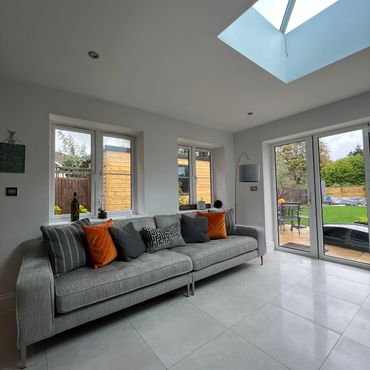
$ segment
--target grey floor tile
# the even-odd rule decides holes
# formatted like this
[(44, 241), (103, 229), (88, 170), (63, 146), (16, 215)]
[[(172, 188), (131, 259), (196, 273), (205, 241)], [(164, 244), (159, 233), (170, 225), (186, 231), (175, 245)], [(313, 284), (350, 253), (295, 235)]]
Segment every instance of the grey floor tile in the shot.
[(338, 333), (342, 334), (359, 309), (359, 306), (343, 300), (328, 295), (323, 293), (305, 288), (301, 286), (295, 285), (280, 295), (271, 300), (272, 303), (298, 315), (311, 320), (321, 325)]
[(111, 370), (120, 369), (140, 370), (144, 369), (149, 370), (163, 370), (165, 368), (133, 327), (127, 321), (125, 324), (108, 332), (103, 333), (99, 336), (95, 336), (65, 350), (47, 356), (48, 369), (51, 370), (81, 370), (85, 369), (94, 370), (108, 369)]
[(289, 312), (270, 304), (267, 304), (260, 309), (232, 327), (237, 333), (286, 366), (292, 369), (318, 369), (334, 346), (339, 338), (339, 335), (307, 320), (299, 317)]
[(321, 266), (321, 271), (331, 275), (335, 276), (352, 281), (364, 284), (370, 285), (370, 271), (365, 269), (357, 268), (343, 265), (335, 263), (327, 263)]
[(333, 350), (321, 368), (321, 370), (366, 370), (370, 368), (370, 348), (369, 348), (344, 337), (342, 337)]
[(364, 302), (363, 301), (362, 307), (369, 308), (370, 310), (370, 294)]
[(201, 346), (215, 337), (226, 329), (226, 327), (190, 303), (182, 302), (169, 306), (162, 306), (147, 310), (130, 317), (130, 321), (164, 364), (169, 367), (197, 349)]
[(199, 289), (197, 287), (195, 296), (190, 297), (189, 301), (228, 327), (229, 327), (263, 305), (265, 301), (259, 298), (247, 294), (245, 289), (236, 284), (232, 284), (229, 286), (225, 284), (218, 287), (202, 285)]
[(234, 370), (283, 370), (287, 368), (280, 364), (269, 356), (262, 352), (232, 331), (228, 330), (214, 339), (186, 358), (170, 369), (173, 370), (223, 370), (227, 369)]
[(344, 336), (364, 345), (370, 347), (370, 309), (362, 307), (358, 312), (348, 327), (344, 334)]
[(311, 275), (303, 279), (297, 283), (298, 285), (333, 296), (347, 301), (358, 305), (362, 304), (368, 296), (370, 292), (370, 286), (334, 276), (322, 273), (319, 274)]

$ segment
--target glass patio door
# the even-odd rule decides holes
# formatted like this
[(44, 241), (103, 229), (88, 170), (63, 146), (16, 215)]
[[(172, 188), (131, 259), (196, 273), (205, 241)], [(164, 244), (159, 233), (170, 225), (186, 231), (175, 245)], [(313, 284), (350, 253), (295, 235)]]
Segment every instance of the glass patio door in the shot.
[(275, 188), (275, 199), (276, 235), (278, 239), (276, 243), (278, 249), (294, 251), (305, 254), (317, 255), (315, 204), (314, 199), (313, 162), (312, 137), (297, 141), (281, 143), (274, 146)]
[(315, 153), (318, 158), (316, 172), (316, 183), (318, 210), (318, 226), (319, 254), (320, 258), (344, 262), (355, 265), (370, 263), (368, 216), (368, 177), (366, 168), (369, 169), (369, 137), (367, 127), (345, 132), (341, 131), (315, 137), (316, 146)]

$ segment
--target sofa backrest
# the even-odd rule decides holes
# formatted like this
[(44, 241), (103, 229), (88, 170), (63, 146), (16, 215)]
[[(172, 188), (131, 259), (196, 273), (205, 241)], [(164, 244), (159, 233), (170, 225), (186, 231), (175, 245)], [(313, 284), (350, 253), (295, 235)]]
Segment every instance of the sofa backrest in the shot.
[(153, 217), (134, 217), (136, 218), (131, 218), (123, 220), (115, 220), (115, 226), (120, 227), (124, 226), (132, 222), (134, 227), (137, 231), (141, 232), (144, 227), (155, 228), (156, 226), (155, 222)]
[(158, 215), (154, 216), (154, 218), (156, 225), (157, 228), (164, 228), (171, 225), (176, 224), (178, 224), (180, 227), (181, 219), (181, 215), (179, 214), (173, 214), (169, 215)]

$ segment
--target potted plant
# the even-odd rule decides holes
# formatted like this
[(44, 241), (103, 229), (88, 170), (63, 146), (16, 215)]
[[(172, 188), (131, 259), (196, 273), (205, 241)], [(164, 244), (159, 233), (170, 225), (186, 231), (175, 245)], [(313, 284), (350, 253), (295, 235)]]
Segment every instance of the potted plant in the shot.
[(106, 210), (104, 206), (104, 199), (102, 196), (100, 199), (100, 205), (98, 209), (98, 218), (101, 219), (105, 219), (107, 218), (107, 214)]

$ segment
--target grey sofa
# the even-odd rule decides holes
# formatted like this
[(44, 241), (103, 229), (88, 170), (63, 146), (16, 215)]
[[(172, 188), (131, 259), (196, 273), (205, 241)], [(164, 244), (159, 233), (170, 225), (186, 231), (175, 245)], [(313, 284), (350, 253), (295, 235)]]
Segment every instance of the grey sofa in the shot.
[[(168, 250), (161, 250), (151, 254), (145, 253), (131, 262), (116, 261), (97, 270), (87, 267), (82, 267), (55, 278), (52, 271), (44, 242), (41, 238), (25, 242), (25, 253), (18, 277), (16, 287), (17, 345), (21, 352), (21, 368), (26, 367), (26, 347), (32, 344), (72, 328), (181, 287), (187, 287), (187, 295), (194, 294), (196, 281), (233, 267), (259, 256), (263, 264), (263, 256), (266, 252), (264, 232), (262, 228), (246, 226), (237, 226), (237, 235), (230, 235), (227, 239), (215, 240), (200, 244), (188, 244)], [(139, 232), (144, 227), (162, 227), (178, 216), (166, 216), (146, 217), (119, 221), (122, 225), (132, 222)]]

